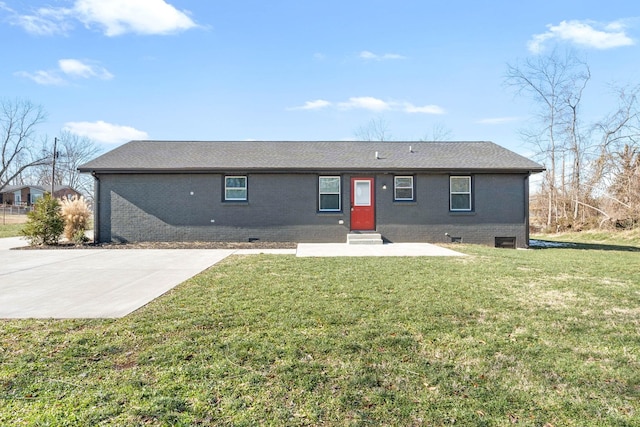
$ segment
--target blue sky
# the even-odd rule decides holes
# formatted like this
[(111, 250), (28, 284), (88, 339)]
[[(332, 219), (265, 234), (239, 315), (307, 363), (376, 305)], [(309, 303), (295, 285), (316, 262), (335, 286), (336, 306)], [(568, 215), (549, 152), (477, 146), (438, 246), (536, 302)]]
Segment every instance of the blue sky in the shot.
[(634, 1), (568, 0), (544, 1), (310, 0), (257, 1), (235, 0), (0, 0), (0, 97), (26, 98), (45, 107), (50, 116), (39, 132), (52, 138), (63, 129), (92, 138), (108, 149), (131, 139), (193, 140), (354, 140), (357, 129), (376, 119), (384, 121), (393, 140), (430, 139), (437, 128), (450, 129), (450, 140), (490, 140), (527, 156), (531, 149), (521, 141), (518, 131), (531, 123), (532, 108), (529, 100), (517, 98), (503, 83), (507, 65), (557, 49), (573, 48), (586, 57), (593, 76), (585, 97), (584, 116), (595, 121), (616, 106), (608, 84), (640, 84), (640, 4)]

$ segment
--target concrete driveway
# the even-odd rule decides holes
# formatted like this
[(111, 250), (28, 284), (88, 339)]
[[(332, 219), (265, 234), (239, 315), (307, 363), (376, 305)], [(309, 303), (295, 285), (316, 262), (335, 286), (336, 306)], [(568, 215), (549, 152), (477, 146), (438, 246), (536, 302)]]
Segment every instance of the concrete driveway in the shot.
[(124, 316), (144, 305), (191, 277), (222, 260), (236, 251), (232, 250), (115, 250), (111, 249), (61, 250), (26, 250), (12, 251), (7, 249), (26, 244), (21, 239), (0, 239), (0, 318), (115, 318)]

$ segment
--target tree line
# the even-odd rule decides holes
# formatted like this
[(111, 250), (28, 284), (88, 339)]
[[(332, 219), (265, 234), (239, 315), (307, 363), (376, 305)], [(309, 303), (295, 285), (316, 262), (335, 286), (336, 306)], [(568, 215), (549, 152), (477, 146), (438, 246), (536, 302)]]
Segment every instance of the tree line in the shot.
[(535, 149), (538, 160), (546, 167), (540, 188), (534, 194), (531, 206), (541, 225), (551, 231), (600, 227), (634, 227), (640, 223), (640, 113), (638, 102), (639, 86), (610, 86), (616, 101), (609, 113), (593, 123), (584, 118), (583, 107), (592, 73), (587, 62), (571, 51), (563, 52), (554, 51), (547, 55), (534, 57), (515, 65), (508, 65), (505, 81), (519, 95), (531, 101), (537, 112), (529, 128), (522, 130), (522, 138)]
[[(37, 127), (47, 119), (47, 113), (43, 107), (24, 99), (0, 99), (0, 191), (8, 185), (40, 185), (46, 188), (52, 185), (67, 185), (88, 196), (92, 194), (92, 178), (81, 174), (77, 170), (78, 166), (92, 159), (101, 151), (98, 145), (90, 138), (82, 137), (67, 131), (62, 131), (55, 139), (48, 137), (38, 137)], [(53, 166), (55, 157), (55, 173)]]

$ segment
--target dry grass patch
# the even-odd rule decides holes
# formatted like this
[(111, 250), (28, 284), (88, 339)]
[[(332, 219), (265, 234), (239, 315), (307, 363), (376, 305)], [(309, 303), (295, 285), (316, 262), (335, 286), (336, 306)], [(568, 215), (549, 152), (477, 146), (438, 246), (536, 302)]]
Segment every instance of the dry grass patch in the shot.
[(22, 224), (26, 223), (27, 219), (27, 215), (4, 214), (0, 213), (0, 225), (9, 224)]
[(562, 309), (574, 305), (578, 301), (578, 297), (576, 293), (572, 291), (547, 290), (535, 295), (531, 295), (531, 302), (535, 304), (549, 308)]
[(627, 282), (623, 280), (610, 278), (606, 277), (608, 278), (604, 278), (600, 279), (600, 283), (604, 285), (621, 286), (627, 286)]
[(604, 314), (610, 316), (619, 316), (626, 317), (632, 319), (637, 319), (640, 327), (640, 307), (631, 307), (633, 308), (625, 307), (614, 307), (605, 311)]

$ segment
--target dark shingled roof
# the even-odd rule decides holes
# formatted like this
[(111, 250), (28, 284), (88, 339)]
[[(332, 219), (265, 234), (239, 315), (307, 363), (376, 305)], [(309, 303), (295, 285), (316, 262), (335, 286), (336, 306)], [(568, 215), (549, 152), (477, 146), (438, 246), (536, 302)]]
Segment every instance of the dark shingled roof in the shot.
[(381, 142), (281, 141), (131, 141), (79, 167), (80, 172), (111, 172), (116, 173), (139, 172), (274, 171), (458, 171), (540, 172), (545, 169), (539, 164), (491, 142)]

